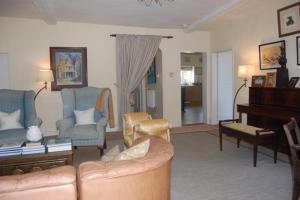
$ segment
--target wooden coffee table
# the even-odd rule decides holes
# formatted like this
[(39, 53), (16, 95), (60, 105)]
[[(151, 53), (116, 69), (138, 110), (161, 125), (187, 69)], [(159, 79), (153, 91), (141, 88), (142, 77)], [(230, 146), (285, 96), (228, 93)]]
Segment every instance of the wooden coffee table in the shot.
[(66, 165), (72, 165), (73, 163), (73, 155), (72, 151), (60, 151), (62, 152), (45, 153), (41, 154), (21, 155), (15, 156), (1, 157), (0, 160), (0, 176), (6, 175), (19, 174), (26, 173), (34, 171), (38, 171), (55, 167)]

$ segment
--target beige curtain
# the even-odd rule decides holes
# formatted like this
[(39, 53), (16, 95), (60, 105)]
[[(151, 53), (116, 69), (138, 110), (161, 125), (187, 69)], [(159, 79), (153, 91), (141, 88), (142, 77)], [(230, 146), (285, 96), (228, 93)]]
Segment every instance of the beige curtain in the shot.
[(130, 95), (137, 87), (143, 79), (155, 56), (160, 44), (161, 40), (161, 36), (137, 35), (116, 35), (116, 60), (117, 82), (118, 109), (119, 113), (119, 125), (122, 121), (121, 119), (123, 114), (130, 111)]

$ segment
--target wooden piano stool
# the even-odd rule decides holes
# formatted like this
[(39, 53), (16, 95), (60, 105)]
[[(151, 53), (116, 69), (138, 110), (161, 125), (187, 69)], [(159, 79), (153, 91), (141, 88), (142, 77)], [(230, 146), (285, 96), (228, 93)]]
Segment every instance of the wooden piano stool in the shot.
[(237, 140), (237, 147), (239, 148), (240, 144), (240, 140), (242, 140), (248, 143), (253, 144), (253, 166), (256, 167), (257, 159), (257, 153), (258, 145), (262, 145), (271, 144), (273, 145), (274, 157), (274, 163), (276, 163), (277, 159), (278, 140), (277, 131), (264, 129), (240, 123), (240, 120), (236, 119), (237, 120), (220, 120), (219, 123), (219, 133), (220, 151), (222, 151), (223, 146), (222, 137), (223, 139), (222, 134), (226, 134), (227, 136), (236, 138)]

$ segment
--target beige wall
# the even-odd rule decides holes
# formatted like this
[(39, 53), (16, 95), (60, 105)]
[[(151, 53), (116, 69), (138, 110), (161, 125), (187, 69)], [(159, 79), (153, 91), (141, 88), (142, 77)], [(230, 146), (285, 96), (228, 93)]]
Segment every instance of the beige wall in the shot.
[[(218, 27), (214, 30), (211, 31), (211, 51), (214, 52), (225, 50), (232, 49), (234, 53), (234, 61), (236, 69), (236, 75), (237, 73), (237, 66), (241, 64), (252, 64), (256, 66), (257, 74), (270, 72), (270, 70), (259, 71), (259, 57), (258, 44), (273, 42), (280, 40), (286, 40), (287, 65), (289, 72), (289, 76), (300, 76), (300, 66), (297, 66), (296, 47), (296, 35), (293, 35), (281, 38), (278, 37), (277, 14), (277, 10), (288, 5), (295, 3), (297, 0), (265, 0), (260, 2), (261, 5), (254, 9), (245, 9), (242, 14), (223, 25)], [(239, 95), (237, 102), (240, 103), (244, 103), (248, 101), (248, 89), (243, 89)], [(235, 90), (242, 84), (242, 80), (235, 78)], [(249, 78), (248, 86), (252, 85)]]
[[(116, 93), (116, 89), (114, 85), (116, 81), (115, 60), (115, 39), (108, 36), (113, 33), (140, 34), (174, 35), (174, 39), (163, 39), (160, 46), (163, 56), (163, 87), (164, 117), (170, 120), (173, 126), (181, 126), (180, 97), (180, 53), (186, 51), (209, 52), (210, 44), (210, 37), (208, 32), (202, 32), (198, 31), (191, 33), (185, 33), (181, 30), (161, 29), (152, 29), (116, 26), (108, 26), (91, 24), (75, 23), (57, 23), (57, 25), (47, 25), (43, 21), (26, 19), (0, 18), (0, 53), (7, 52), (9, 56), (10, 75), (11, 87), (14, 89), (32, 89), (37, 91), (43, 84), (35, 82), (37, 69), (45, 67), (49, 67), (49, 46), (82, 47), (87, 47), (88, 73), (88, 82), (90, 86), (105, 87), (112, 88), (115, 112), (115, 116), (117, 116)], [(61, 107), (62, 105), (59, 92), (51, 92), (49, 89), (47, 92), (43, 91), (39, 96), (36, 103), (38, 115), (42, 118), (44, 122), (42, 128), (51, 135), (55, 130), (55, 124), (56, 120), (62, 118)]]

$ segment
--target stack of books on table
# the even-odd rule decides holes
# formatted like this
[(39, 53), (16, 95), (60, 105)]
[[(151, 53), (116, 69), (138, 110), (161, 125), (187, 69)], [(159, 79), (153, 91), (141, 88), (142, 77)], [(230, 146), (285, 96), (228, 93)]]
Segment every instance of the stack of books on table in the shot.
[(71, 139), (67, 138), (63, 138), (59, 139), (51, 139), (47, 141), (47, 146), (48, 152), (53, 152), (64, 151), (68, 151), (72, 150), (72, 148)]
[(20, 142), (16, 143), (4, 144), (0, 145), (0, 157), (9, 156), (17, 155), (21, 155), (22, 151), (22, 146), (24, 142)]
[(24, 146), (23, 144), (22, 151), (22, 155), (36, 154), (41, 153), (45, 153), (45, 146), (43, 141), (39, 141), (37, 142), (26, 142)]

